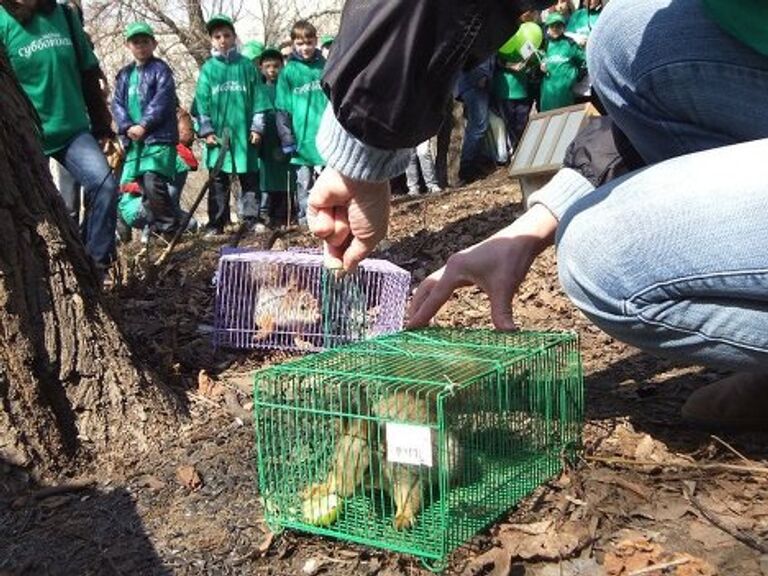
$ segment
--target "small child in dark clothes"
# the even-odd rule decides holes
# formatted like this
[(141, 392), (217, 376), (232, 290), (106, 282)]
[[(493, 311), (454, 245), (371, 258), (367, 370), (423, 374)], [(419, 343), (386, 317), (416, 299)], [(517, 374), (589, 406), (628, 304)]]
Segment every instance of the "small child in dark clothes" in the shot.
[(143, 212), (150, 228), (157, 233), (173, 234), (180, 223), (170, 195), (169, 186), (176, 176), (178, 130), (176, 115), (176, 95), (173, 74), (169, 66), (162, 60), (153, 55), (157, 45), (151, 27), (142, 21), (127, 26), (125, 33), (126, 43), (135, 61), (121, 69), (117, 76), (112, 108), (118, 129), (127, 151), (120, 184), (137, 182), (141, 193)]

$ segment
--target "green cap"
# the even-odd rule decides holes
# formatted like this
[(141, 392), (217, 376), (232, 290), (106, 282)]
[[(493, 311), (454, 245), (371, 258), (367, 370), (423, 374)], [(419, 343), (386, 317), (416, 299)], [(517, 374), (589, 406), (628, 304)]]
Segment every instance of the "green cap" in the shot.
[(143, 22), (135, 22), (126, 26), (124, 33), (125, 40), (129, 40), (134, 37), (139, 35), (143, 35), (148, 36), (154, 39), (154, 34), (152, 29), (147, 23)]
[(267, 58), (279, 59), (282, 60), (283, 56), (279, 49), (275, 47), (266, 47), (262, 52), (260, 56), (260, 60), (263, 60)]
[(563, 15), (560, 12), (554, 11), (549, 13), (547, 17), (545, 22), (546, 26), (551, 26), (558, 23), (564, 25), (567, 23)]
[(240, 53), (248, 59), (253, 60), (259, 58), (262, 54), (265, 47), (263, 43), (259, 41), (250, 41), (244, 44), (242, 49)]
[(215, 27), (224, 25), (230, 27), (234, 32), (234, 22), (232, 18), (224, 14), (215, 14), (210, 18), (206, 24), (206, 31), (210, 34), (212, 29)]
[(322, 35), (320, 39), (320, 46), (323, 47), (327, 45), (333, 44), (335, 37), (332, 35)]

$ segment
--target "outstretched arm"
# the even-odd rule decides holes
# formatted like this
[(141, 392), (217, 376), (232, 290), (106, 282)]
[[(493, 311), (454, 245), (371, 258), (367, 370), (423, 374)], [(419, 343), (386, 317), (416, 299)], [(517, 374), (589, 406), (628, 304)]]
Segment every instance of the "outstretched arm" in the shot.
[(418, 287), (411, 303), (408, 327), (426, 326), (458, 287), (477, 285), (490, 299), (492, 320), (497, 329), (515, 330), (511, 305), (512, 299), (538, 254), (552, 244), (557, 226), (557, 220), (547, 208), (540, 204), (533, 207), (512, 224), (476, 245), (452, 255), (444, 267), (431, 274)]

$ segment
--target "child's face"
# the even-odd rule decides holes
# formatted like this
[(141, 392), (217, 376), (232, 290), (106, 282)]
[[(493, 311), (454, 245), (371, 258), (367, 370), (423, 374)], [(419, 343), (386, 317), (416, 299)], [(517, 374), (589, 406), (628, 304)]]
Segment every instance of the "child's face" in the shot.
[(571, 9), (570, 0), (558, 0), (555, 5), (555, 10), (562, 14), (566, 14), (570, 13)]
[(127, 44), (132, 55), (136, 62), (143, 63), (149, 60), (152, 56), (157, 44), (154, 38), (144, 34), (134, 36), (127, 41)]
[(555, 39), (560, 38), (563, 34), (565, 29), (563, 23), (556, 23), (548, 26), (547, 32), (550, 37)]
[(262, 61), (260, 67), (262, 73), (268, 82), (272, 83), (277, 80), (282, 64), (282, 59), (270, 58)]
[(317, 44), (317, 37), (300, 37), (293, 40), (293, 49), (298, 54), (301, 59), (306, 60), (310, 59), (314, 55)]
[(212, 47), (217, 51), (221, 53), (226, 53), (234, 46), (236, 37), (231, 28), (227, 26), (220, 26), (212, 29), (210, 34)]

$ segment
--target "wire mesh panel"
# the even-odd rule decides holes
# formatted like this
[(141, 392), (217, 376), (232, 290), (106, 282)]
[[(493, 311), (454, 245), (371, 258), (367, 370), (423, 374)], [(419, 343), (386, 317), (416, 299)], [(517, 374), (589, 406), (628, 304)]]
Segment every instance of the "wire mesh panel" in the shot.
[(288, 527), (413, 554), (439, 565), (451, 551), (472, 537), (542, 483), (560, 471), (564, 457), (572, 457), (581, 445), (583, 383), (577, 337), (569, 333), (502, 332), (432, 328), (388, 335), (317, 354), (257, 372), (254, 387), (255, 428), (260, 490), (264, 498), (266, 519), (274, 529)]
[(371, 259), (363, 261), (356, 272), (339, 277), (324, 267), (322, 255), (310, 252), (292, 251), (227, 251), (221, 255), (217, 272), (214, 329), (214, 345), (235, 348), (269, 348), (305, 351), (314, 351), (328, 348), (401, 329), (410, 279), (408, 272), (386, 261)]

